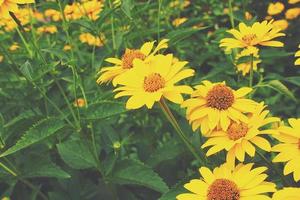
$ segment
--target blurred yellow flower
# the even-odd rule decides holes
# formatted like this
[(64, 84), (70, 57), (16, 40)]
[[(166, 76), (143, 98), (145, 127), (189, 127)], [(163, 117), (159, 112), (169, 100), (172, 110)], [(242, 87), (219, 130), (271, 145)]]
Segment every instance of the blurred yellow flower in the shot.
[(279, 47), (283, 47), (284, 44), (282, 42), (271, 40), (277, 37), (284, 36), (286, 35), (283, 33), (279, 33), (280, 29), (275, 28), (273, 25), (273, 21), (268, 22), (266, 21), (261, 22), (263, 23), (256, 22), (251, 26), (247, 26), (246, 24), (242, 23), (239, 24), (239, 30), (233, 29), (226, 31), (234, 36), (234, 38), (225, 38), (220, 41), (220, 47), (226, 47), (225, 51), (228, 52), (232, 49), (235, 48), (243, 48), (252, 47), (258, 45), (268, 46)]
[(101, 68), (100, 73), (101, 74), (97, 81), (98, 84), (107, 83), (111, 81), (112, 81), (114, 86), (116, 85), (115, 78), (124, 73), (133, 67), (133, 62), (137, 59), (143, 60), (148, 62), (148, 60), (160, 50), (168, 47), (168, 43), (167, 45), (168, 40), (166, 39), (162, 39), (158, 44), (156, 48), (154, 48), (154, 45), (155, 41), (151, 42), (148, 42), (144, 43), (140, 49), (126, 49), (124, 54), (123, 54), (121, 59), (115, 58), (108, 58), (104, 61), (114, 64), (114, 66), (106, 67)]
[(0, 62), (2, 62), (4, 58), (1, 54), (0, 57)]
[(191, 3), (190, 0), (174, 0), (170, 2), (170, 7), (172, 8), (179, 7), (181, 9), (188, 7)]
[(102, 1), (96, 0), (87, 0), (89, 1), (84, 1), (81, 6), (81, 12), (85, 15), (90, 19), (95, 21), (96, 20), (99, 18), (99, 14), (103, 9), (104, 3), (103, 5)]
[(104, 40), (103, 36), (98, 36), (98, 37), (93, 35), (89, 33), (82, 33), (81, 35), (80, 33), (79, 39), (82, 43), (86, 43), (91, 46), (95, 46), (100, 47), (104, 45), (104, 43), (103, 45)]
[(273, 162), (283, 162), (285, 163), (284, 172), (283, 170), (284, 175), (289, 175), (287, 174), (293, 173), (293, 177), (296, 182), (300, 180), (300, 164), (299, 166), (300, 160), (300, 119), (290, 118), (288, 121), (290, 125), (291, 126), (286, 126), (284, 125), (279, 127), (278, 130), (280, 134), (278, 135), (274, 135), (274, 137), (281, 142), (272, 148), (272, 151), (276, 152), (280, 152), (279, 153), (273, 160)]
[(63, 48), (64, 51), (68, 51), (72, 49), (72, 46), (70, 45), (65, 45)]
[(267, 13), (270, 15), (276, 15), (281, 13), (284, 9), (284, 4), (280, 2), (275, 2), (277, 3), (270, 3), (268, 7)]
[(73, 107), (77, 107), (81, 108), (85, 106), (86, 104), (85, 100), (82, 98), (78, 98), (78, 99), (74, 101), (73, 105), (75, 106)]
[(278, 191), (273, 194), (272, 200), (299, 200), (300, 198), (300, 188), (298, 187), (285, 187), (287, 188), (283, 188), (283, 189)]
[(58, 21), (62, 19), (61, 13), (58, 11), (54, 9), (46, 9), (44, 13), (45, 17), (49, 18), (54, 21)]
[(53, 25), (47, 25), (49, 26), (44, 26), (37, 28), (37, 32), (38, 34), (47, 33), (53, 34), (57, 32), (57, 27)]
[(284, 19), (280, 19), (282, 20), (277, 20), (273, 22), (273, 26), (276, 28), (283, 30), (283, 31), (287, 29), (289, 25), (288, 21)]
[(174, 103), (179, 104), (183, 102), (182, 94), (189, 94), (193, 91), (191, 87), (186, 85), (174, 85), (185, 78), (190, 77), (194, 75), (194, 70), (186, 68), (185, 70), (184, 66), (188, 63), (185, 61), (179, 61), (174, 63), (173, 56), (172, 54), (165, 55), (159, 54), (160, 55), (153, 56), (149, 62), (145, 62), (140, 59), (135, 59), (133, 63), (133, 68), (118, 77), (117, 84), (121, 85), (114, 90), (114, 92), (118, 92), (115, 96), (115, 98), (126, 96), (131, 96), (127, 101), (126, 106), (127, 109), (136, 109), (140, 108), (145, 105), (150, 109), (153, 107), (154, 103), (160, 101), (163, 97)]
[(260, 62), (261, 64), (261, 60), (259, 59), (258, 48), (254, 47), (250, 48), (249, 46), (249, 48), (242, 50), (238, 55), (237, 53), (236, 60), (235, 58), (237, 64), (236, 65), (238, 71), (242, 72), (243, 77), (244, 76), (250, 72), (251, 67), (251, 63), (250, 59), (248, 62), (239, 63), (239, 60), (240, 58), (248, 56), (248, 57), (252, 55), (251, 54), (254, 56), (253, 65), (253, 70), (257, 71), (257, 66)]
[(83, 14), (80, 9), (80, 4), (78, 2), (74, 2), (74, 3), (70, 5), (66, 5), (64, 9), (64, 14), (67, 20), (75, 20), (80, 19), (83, 15)]
[(300, 14), (300, 8), (291, 8), (287, 10), (285, 14), (286, 19), (293, 19), (297, 18)]
[(202, 167), (198, 170), (203, 178), (192, 180), (183, 186), (192, 193), (187, 193), (181, 194), (176, 197), (177, 200), (270, 200), (267, 193), (276, 191), (276, 184), (266, 181), (267, 176), (264, 172), (268, 169), (265, 167), (252, 168), (254, 163), (248, 164), (240, 164), (233, 168), (230, 167), (226, 164), (221, 165), (220, 167), (216, 167), (213, 171), (206, 167)]
[[(33, 12), (31, 8), (19, 8), (18, 10), (14, 12), (14, 14), (21, 23), (24, 26), (30, 22), (31, 16), (34, 17)], [(5, 31), (9, 32), (15, 29), (17, 26), (16, 22), (14, 21), (12, 17), (10, 17), (10, 16), (6, 18), (2, 16), (0, 18), (0, 26), (3, 26)]]
[(0, 3), (0, 16), (4, 18), (9, 18), (10, 16), (9, 12), (14, 12), (18, 11), (18, 5), (16, 4), (22, 4), (33, 3), (36, 1), (32, 0), (1, 0)]
[(251, 20), (253, 17), (251, 13), (247, 11), (245, 13), (245, 19), (247, 20)]
[[(297, 58), (294, 64), (296, 65), (300, 65), (300, 54), (300, 50), (299, 50), (295, 53), (295, 57), (299, 57), (299, 58)], [(298, 47), (299, 48), (300, 48), (300, 43)]]
[(299, 2), (300, 2), (300, 0), (289, 0), (288, 3), (291, 4), (295, 4)]
[(241, 122), (237, 119), (231, 122), (227, 131), (219, 130), (214, 130), (211, 134), (207, 141), (202, 145), (202, 148), (210, 147), (206, 154), (208, 156), (212, 155), (222, 150), (226, 150), (227, 154), (227, 162), (234, 164), (237, 157), (240, 162), (244, 162), (246, 152), (251, 158), (255, 156), (255, 145), (267, 152), (271, 151), (271, 147), (270, 142), (260, 135), (276, 134), (278, 132), (274, 129), (267, 129), (262, 127), (268, 124), (281, 121), (280, 119), (275, 117), (267, 117), (269, 110), (264, 110), (265, 106), (261, 102), (254, 113), (249, 116), (249, 123)]
[(203, 81), (201, 85), (195, 86), (196, 90), (191, 94), (191, 98), (183, 102), (181, 106), (183, 107), (187, 107), (186, 116), (192, 126), (193, 131), (200, 127), (203, 135), (207, 136), (216, 128), (227, 131), (231, 120), (239, 120), (245, 123), (249, 121), (245, 113), (254, 113), (258, 104), (254, 101), (246, 98), (245, 96), (250, 93), (252, 89), (248, 87), (244, 87), (237, 90), (234, 90), (227, 86), (224, 82), (220, 83), (212, 83), (209, 81)]
[(188, 20), (188, 18), (184, 17), (180, 18), (177, 18), (172, 21), (173, 26), (178, 27), (179, 26)]
[(17, 44), (19, 43), (17, 43), (16, 42), (12, 44), (9, 48), (10, 51), (15, 51), (21, 47)]

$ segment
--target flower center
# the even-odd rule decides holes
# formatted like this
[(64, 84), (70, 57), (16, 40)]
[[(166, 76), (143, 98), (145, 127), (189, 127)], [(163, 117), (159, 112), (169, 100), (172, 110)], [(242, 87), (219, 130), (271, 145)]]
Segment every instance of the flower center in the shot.
[(163, 77), (161, 77), (161, 75), (157, 73), (153, 73), (144, 78), (144, 90), (147, 92), (155, 92), (164, 87), (165, 85), (165, 81)]
[(224, 85), (220, 84), (216, 85), (208, 92), (206, 99), (207, 101), (207, 105), (210, 107), (215, 108), (219, 110), (225, 110), (227, 109), (233, 104), (234, 100), (234, 95), (231, 89), (228, 87)]
[(248, 128), (247, 124), (243, 123), (235, 123), (235, 122), (231, 124), (228, 129), (227, 132), (228, 135), (231, 140), (237, 140), (243, 137), (247, 134)]
[(125, 69), (129, 69), (132, 68), (133, 62), (133, 60), (137, 58), (138, 59), (144, 60), (146, 57), (143, 53), (138, 50), (136, 50), (126, 49), (126, 50), (123, 56), (122, 57), (123, 68)]
[(239, 200), (240, 198), (240, 192), (235, 183), (227, 179), (216, 179), (209, 187), (208, 189), (207, 200)]
[(256, 34), (248, 34), (244, 36), (243, 35), (242, 39), (247, 45), (251, 45), (252, 41), (257, 38)]

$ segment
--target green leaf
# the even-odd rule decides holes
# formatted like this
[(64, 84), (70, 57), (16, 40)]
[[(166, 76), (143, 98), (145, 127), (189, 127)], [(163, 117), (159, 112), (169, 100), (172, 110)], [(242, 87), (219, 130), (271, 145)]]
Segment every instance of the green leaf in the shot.
[(85, 169), (98, 166), (90, 150), (88, 145), (80, 140), (70, 140), (60, 144), (57, 144), (57, 148), (60, 155), (64, 162), (72, 168), (77, 169)]
[(297, 100), (294, 95), (283, 83), (278, 80), (272, 80), (267, 83), (267, 86), (283, 94), (288, 96), (290, 98), (296, 102), (297, 102)]
[(65, 126), (65, 124), (61, 119), (55, 118), (47, 118), (40, 121), (32, 127), (18, 140), (16, 144), (8, 149), (3, 153), (0, 156), (1, 157), (3, 157), (14, 153), (25, 148), (37, 143), (50, 136), (54, 134)]
[(31, 63), (28, 61), (26, 61), (22, 66), (21, 64), (20, 70), (25, 77), (30, 80), (34, 79), (33, 78), (32, 76), (33, 72), (33, 69)]
[(203, 30), (209, 27), (200, 27), (202, 28), (193, 29), (195, 28), (185, 29), (177, 29), (173, 31), (172, 31), (165, 36), (166, 39), (167, 37), (170, 41), (169, 43), (173, 45), (181, 40), (182, 40), (188, 37), (201, 30)]
[(111, 101), (107, 100), (101, 100), (101, 101), (90, 105), (86, 110), (85, 112), (87, 120), (88, 119), (97, 119), (97, 120), (106, 118), (111, 117), (115, 115), (118, 115), (127, 111), (125, 108), (125, 107), (124, 103), (120, 102)]
[(168, 190), (168, 186), (166, 184), (158, 174), (154, 172), (151, 168), (140, 162), (136, 160), (129, 159), (125, 159), (116, 164), (116, 166), (112, 174), (112, 181), (119, 184), (131, 184), (143, 186), (150, 188), (154, 190), (162, 193)]
[(27, 161), (26, 166), (27, 164), (26, 169), (24, 173), (24, 177), (30, 178), (35, 177), (45, 177), (64, 178), (70, 178), (72, 177), (49, 159), (51, 158), (42, 158), (38, 157), (40, 158), (36, 158), (33, 160), (29, 160), (32, 161), (28, 163)]
[(284, 79), (283, 80), (294, 84), (300, 87), (300, 76), (295, 76), (293, 77), (288, 77)]
[(184, 189), (183, 184), (185, 184), (181, 182), (177, 184), (168, 191), (162, 195), (159, 199), (160, 200), (172, 200), (176, 199), (176, 196), (183, 193), (186, 193), (187, 191), (188, 190)]

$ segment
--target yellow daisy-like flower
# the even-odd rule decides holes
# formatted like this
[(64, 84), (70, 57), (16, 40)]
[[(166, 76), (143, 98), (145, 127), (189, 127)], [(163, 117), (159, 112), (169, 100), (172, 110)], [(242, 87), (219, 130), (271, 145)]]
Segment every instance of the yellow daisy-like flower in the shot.
[(248, 123), (232, 121), (227, 131), (220, 131), (216, 130), (211, 133), (210, 137), (202, 146), (201, 148), (210, 147), (206, 155), (209, 156), (214, 154), (224, 149), (228, 152), (227, 155), (227, 162), (234, 163), (236, 157), (240, 162), (244, 162), (245, 156), (246, 152), (250, 157), (254, 157), (255, 153), (255, 145), (264, 150), (268, 152), (271, 151), (271, 146), (269, 142), (264, 138), (260, 135), (276, 134), (278, 132), (274, 129), (261, 128), (268, 124), (280, 121), (279, 118), (273, 117), (267, 117), (269, 111), (264, 109), (265, 107), (262, 102), (257, 108), (257, 110), (249, 117), (249, 121)]
[(297, 18), (300, 14), (300, 8), (291, 8), (287, 10), (285, 14), (286, 19), (291, 19), (289, 20)]
[(152, 42), (148, 42), (144, 43), (140, 49), (126, 49), (121, 59), (115, 58), (108, 58), (104, 61), (114, 64), (114, 66), (106, 67), (101, 68), (100, 73), (101, 74), (97, 81), (98, 84), (107, 83), (111, 81), (112, 81), (114, 86), (117, 84), (114, 80), (116, 77), (124, 73), (133, 67), (133, 61), (136, 59), (144, 60), (145, 62), (147, 61), (160, 50), (168, 47), (168, 43), (167, 45), (168, 40), (167, 39), (163, 39), (157, 46), (158, 47), (154, 48), (154, 41)]
[(49, 25), (47, 26), (43, 26), (38, 28), (37, 31), (38, 34), (46, 33), (53, 34), (57, 32), (57, 27), (53, 25)]
[(254, 101), (246, 98), (245, 96), (250, 93), (252, 89), (248, 87), (244, 87), (237, 90), (234, 90), (227, 86), (223, 83), (212, 83), (209, 81), (203, 81), (201, 85), (195, 86), (196, 90), (192, 93), (191, 98), (182, 103), (182, 107), (187, 107), (186, 115), (188, 120), (192, 124), (192, 128), (194, 131), (201, 126), (201, 133), (207, 136), (210, 132), (216, 128), (219, 128), (226, 132), (230, 124), (230, 120), (239, 121), (246, 123), (248, 122), (248, 117), (244, 114), (249, 113), (253, 113), (258, 105), (259, 104)]
[[(300, 50), (299, 50), (295, 53), (295, 57), (299, 57), (299, 58), (296, 59), (295, 64), (296, 65), (300, 65), (300, 54)], [(300, 43), (298, 47), (299, 48), (300, 48)]]
[(81, 8), (81, 12), (85, 14), (88, 18), (94, 21), (98, 19), (99, 18), (99, 14), (103, 9), (104, 3), (103, 5), (102, 1), (96, 0), (90, 0), (82, 3)]
[(300, 188), (290, 187), (286, 187), (288, 188), (283, 188), (283, 189), (278, 191), (273, 194), (273, 196), (272, 200), (299, 200), (300, 198)]
[(118, 77), (117, 84), (123, 85), (113, 91), (118, 92), (114, 97), (117, 98), (124, 96), (130, 96), (126, 104), (126, 109), (137, 109), (145, 105), (151, 109), (155, 102), (159, 102), (161, 98), (165, 98), (173, 102), (178, 104), (182, 103), (183, 99), (182, 94), (189, 94), (193, 91), (191, 87), (183, 85), (178, 86), (174, 85), (181, 80), (194, 75), (194, 70), (190, 69), (184, 69), (184, 66), (188, 63), (185, 61), (180, 61), (174, 62), (172, 54), (164, 55), (159, 54), (151, 58), (150, 62), (145, 62), (139, 59), (135, 59), (133, 62), (133, 68), (125, 73)]
[(181, 194), (176, 197), (177, 200), (271, 200), (267, 193), (276, 191), (276, 185), (273, 183), (265, 181), (267, 176), (264, 172), (268, 169), (265, 167), (252, 168), (254, 164), (250, 163), (245, 165), (244, 164), (240, 164), (234, 168), (229, 167), (228, 165), (224, 164), (216, 168), (212, 171), (205, 167), (201, 167), (199, 171), (202, 177), (201, 179), (193, 179), (188, 183), (184, 185), (185, 188), (192, 193), (187, 193)]
[(9, 48), (10, 51), (15, 51), (20, 48), (19, 44), (15, 42), (15, 43), (12, 44)]
[(47, 11), (46, 9), (44, 13), (45, 17), (46, 17), (50, 19), (51, 19), (56, 22), (57, 21), (61, 20), (62, 18), (60, 11), (58, 11), (54, 9), (47, 9)]
[(95, 36), (89, 33), (81, 33), (79, 37), (79, 39), (82, 43), (86, 43), (91, 46), (95, 46), (100, 47), (104, 45), (104, 37), (102, 36)]
[(259, 22), (255, 22), (252, 26), (247, 26), (246, 24), (242, 23), (239, 24), (239, 30), (233, 29), (226, 31), (234, 36), (234, 38), (225, 38), (220, 41), (220, 47), (226, 47), (226, 52), (227, 52), (234, 48), (246, 48), (259, 45), (265, 46), (282, 47), (285, 45), (281, 42), (272, 40), (274, 39), (274, 38), (282, 36), (286, 36), (285, 35), (284, 33), (280, 33), (280, 29), (274, 27), (273, 25), (273, 21), (271, 20), (270, 22), (264, 21), (260, 23)]
[(236, 63), (237, 71), (243, 72), (242, 73), (243, 77), (244, 76), (250, 72), (251, 66), (251, 62), (250, 60), (246, 62), (240, 63), (238, 63), (239, 59), (243, 57), (250, 56), (251, 56), (251, 53), (254, 57), (253, 64), (253, 70), (256, 71), (257, 69), (257, 65), (262, 62), (261, 61), (259, 58), (259, 54), (258, 53), (259, 49), (255, 47), (250, 47), (246, 49), (245, 49), (239, 53), (236, 57), (236, 59), (237, 65)]
[(277, 3), (270, 3), (268, 7), (268, 10), (267, 11), (269, 15), (276, 15), (281, 13), (284, 9), (284, 4), (280, 2), (275, 2)]
[(300, 118), (298, 119), (292, 118), (288, 120), (288, 121), (291, 127), (285, 126), (280, 126), (277, 130), (281, 133), (278, 135), (274, 135), (274, 137), (282, 143), (275, 145), (272, 149), (272, 151), (276, 152), (280, 152), (279, 153), (273, 160), (273, 162), (282, 162), (286, 163), (284, 169), (284, 175), (289, 175), (287, 174), (293, 173), (293, 176), (295, 181), (299, 181), (300, 179), (300, 164), (299, 166), (300, 160)]
[(9, 12), (16, 12), (18, 9), (18, 5), (16, 4), (22, 4), (33, 3), (36, 1), (32, 0), (1, 0), (0, 3), (0, 16), (4, 18), (8, 18), (10, 17)]
[(179, 26), (188, 20), (188, 18), (184, 17), (180, 18), (177, 18), (172, 21), (173, 26), (178, 27)]

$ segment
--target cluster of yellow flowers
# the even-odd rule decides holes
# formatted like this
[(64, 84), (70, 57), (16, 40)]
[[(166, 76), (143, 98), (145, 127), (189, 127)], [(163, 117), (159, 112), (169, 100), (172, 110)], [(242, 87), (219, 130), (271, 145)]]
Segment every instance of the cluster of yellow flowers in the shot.
[[(31, 8), (20, 8), (15, 11), (14, 14), (23, 26), (24, 26), (30, 22), (31, 18), (32, 15), (33, 17), (33, 12)], [(14, 30), (17, 26), (16, 22), (9, 16), (4, 16), (6, 15), (1, 16), (0, 14), (0, 27), (3, 27), (5, 31), (9, 32), (10, 31)]]
[(79, 37), (79, 39), (82, 43), (86, 43), (91, 46), (96, 46), (98, 47), (103, 46), (104, 42), (104, 36), (95, 36), (89, 33), (81, 33)]
[[(285, 15), (285, 19), (279, 19), (274, 21), (273, 25), (283, 30), (287, 29), (289, 25), (289, 24), (288, 20), (292, 20), (297, 18), (300, 14), (300, 8), (298, 7), (293, 7), (295, 8), (290, 8), (286, 10)], [(270, 3), (268, 7), (267, 12), (269, 16), (266, 17), (267, 20), (273, 19), (273, 17), (274, 17), (281, 14), (284, 10), (285, 9), (285, 5), (283, 3), (278, 1), (279, 2), (271, 3)], [(299, 0), (293, 0), (295, 1), (290, 1), (287, 3), (291, 4), (295, 4), (299, 2), (300, 2)]]
[[(278, 200), (284, 196), (300, 198), (298, 189), (288, 188), (276, 192), (276, 184), (266, 181), (266, 167), (253, 168), (254, 163), (244, 164), (246, 154), (251, 157), (255, 157), (256, 147), (268, 152), (279, 152), (272, 162), (285, 162), (284, 175), (293, 173), (295, 181), (300, 180), (300, 123), (300, 119), (289, 119), (290, 127), (283, 125), (279, 127), (273, 126), (280, 123), (280, 118), (268, 116), (269, 112), (263, 102), (259, 103), (246, 97), (253, 89), (249, 87), (245, 87), (235, 90), (228, 86), (223, 82), (213, 83), (207, 80), (203, 81), (193, 89), (187, 85), (178, 85), (179, 81), (194, 75), (194, 70), (185, 67), (188, 62), (178, 60), (171, 54), (164, 55), (159, 51), (168, 47), (168, 40), (162, 39), (154, 49), (154, 42), (147, 42), (139, 49), (126, 49), (121, 58), (107, 58), (106, 61), (114, 65), (102, 68), (97, 83), (101, 84), (112, 82), (116, 93), (115, 98), (130, 96), (125, 105), (127, 109), (136, 109), (146, 106), (150, 110), (157, 101), (161, 104), (166, 99), (174, 103), (179, 104), (186, 109), (186, 116), (195, 132), (199, 127), (202, 135), (207, 138), (201, 148), (209, 148), (206, 155), (210, 156), (223, 150), (227, 151), (226, 162), (212, 171), (204, 166), (198, 170), (204, 179), (193, 179), (184, 187), (191, 192), (178, 195), (177, 200), (220, 200), (229, 199), (236, 200), (271, 199), (266, 193), (274, 193), (273, 199)], [(273, 39), (284, 35), (279, 29), (274, 27), (271, 22), (265, 21), (261, 23), (256, 22), (251, 26), (246, 26), (243, 22), (239, 26), (239, 30), (234, 29), (227, 31), (235, 37), (221, 40), (220, 47), (225, 47), (227, 51), (236, 48), (242, 49), (240, 56), (251, 55), (258, 57), (258, 45), (278, 47), (282, 47), (283, 43)], [(280, 143), (272, 147), (266, 136), (276, 138)], [(190, 99), (184, 100), (182, 94), (190, 94)], [(272, 128), (266, 128), (265, 125), (273, 125)], [(252, 61), (258, 64), (260, 60)]]

